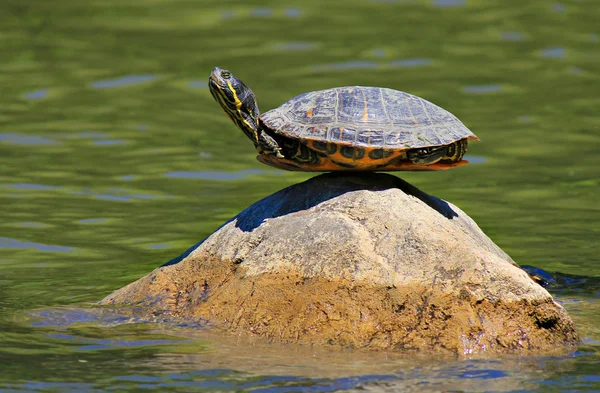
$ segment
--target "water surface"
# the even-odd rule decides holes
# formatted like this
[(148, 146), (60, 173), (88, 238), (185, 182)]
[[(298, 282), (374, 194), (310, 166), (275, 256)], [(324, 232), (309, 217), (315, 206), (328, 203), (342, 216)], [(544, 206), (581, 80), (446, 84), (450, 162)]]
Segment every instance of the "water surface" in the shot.
[(598, 209), (600, 125), (600, 8), (592, 1), (493, 0), (485, 2), (448, 0), (346, 1), (344, 7), (328, 2), (220, 2), (74, 1), (60, 2), (7, 0), (0, 3), (0, 177), (0, 392), (75, 391), (327, 391), (341, 390), (434, 391), (596, 391), (600, 389), (600, 295), (596, 287), (553, 292), (575, 320), (584, 342), (574, 355), (559, 358), (475, 359), (407, 359), (397, 354), (352, 354), (233, 342), (204, 335), (200, 327), (133, 324), (119, 318), (91, 320), (76, 309), (89, 305), (183, 252), (248, 205), (286, 186), (310, 178), (311, 174), (276, 171), (257, 162), (251, 143), (231, 123), (211, 97), (205, 80), (214, 65), (232, 70), (254, 90), (263, 112), (304, 91), (348, 85), (386, 86), (419, 95), (453, 112), (482, 139), (470, 145), (472, 164), (441, 173), (406, 173), (401, 176), (422, 190), (455, 203), (475, 219), (482, 229), (520, 264), (590, 278), (599, 276), (600, 213)]

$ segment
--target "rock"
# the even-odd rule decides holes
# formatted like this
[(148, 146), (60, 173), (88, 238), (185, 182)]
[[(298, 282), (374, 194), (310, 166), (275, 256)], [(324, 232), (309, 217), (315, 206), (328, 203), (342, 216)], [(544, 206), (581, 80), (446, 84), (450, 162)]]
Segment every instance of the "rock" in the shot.
[(424, 193), (399, 178), (384, 174), (325, 174), (282, 190), (252, 205), (224, 225), (187, 254), (108, 296), (100, 304), (134, 305), (150, 314), (165, 313), (174, 318), (200, 317), (227, 331), (261, 336), (273, 341), (332, 345), (356, 348), (400, 350), (438, 351), (462, 354), (526, 351), (539, 353), (568, 348), (579, 342), (573, 323), (564, 310), (545, 289), (535, 283), (510, 257), (491, 241), (465, 213), (450, 203)]

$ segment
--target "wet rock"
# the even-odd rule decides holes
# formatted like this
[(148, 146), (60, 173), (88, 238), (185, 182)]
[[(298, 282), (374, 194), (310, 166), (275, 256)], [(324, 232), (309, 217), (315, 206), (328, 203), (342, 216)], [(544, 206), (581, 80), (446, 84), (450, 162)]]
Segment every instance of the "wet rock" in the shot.
[(493, 243), (465, 213), (450, 203), (424, 193), (397, 177), (383, 174), (325, 174), (282, 190), (254, 204), (225, 224), (184, 257), (162, 267), (105, 298), (100, 304), (134, 305), (150, 314), (167, 314), (174, 318), (201, 317), (223, 330), (261, 336), (273, 341), (390, 350), (440, 351), (462, 354), (525, 351), (540, 353), (575, 345), (578, 341), (572, 321), (546, 290), (531, 280), (506, 253)]

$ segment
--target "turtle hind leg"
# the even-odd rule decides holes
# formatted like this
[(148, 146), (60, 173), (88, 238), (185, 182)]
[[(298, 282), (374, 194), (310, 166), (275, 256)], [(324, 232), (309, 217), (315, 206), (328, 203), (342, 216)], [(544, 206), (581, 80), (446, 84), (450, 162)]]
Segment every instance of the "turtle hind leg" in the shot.
[(438, 146), (434, 147), (430, 147), (420, 148), (408, 150), (406, 154), (408, 159), (415, 164), (428, 165), (436, 163), (446, 157), (448, 152), (448, 146)]
[(461, 161), (463, 157), (467, 150), (468, 143), (468, 139), (463, 139), (446, 146), (448, 147), (447, 155), (441, 159), (444, 161), (455, 162)]
[(458, 162), (462, 159), (467, 149), (467, 139), (462, 139), (451, 144), (442, 146), (420, 148), (407, 151), (407, 156), (410, 161), (416, 164), (425, 165), (430, 165), (440, 161), (451, 162)]

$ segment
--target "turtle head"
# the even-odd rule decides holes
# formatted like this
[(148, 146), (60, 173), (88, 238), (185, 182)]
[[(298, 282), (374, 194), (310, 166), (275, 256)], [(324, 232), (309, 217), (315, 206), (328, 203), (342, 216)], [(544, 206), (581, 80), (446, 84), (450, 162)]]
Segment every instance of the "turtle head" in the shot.
[(258, 142), (258, 118), (260, 114), (254, 93), (240, 80), (233, 75), (230, 71), (215, 67), (212, 71), (209, 80), (209, 88), (211, 93), (215, 99), (221, 106), (225, 112), (232, 120), (256, 145)]

